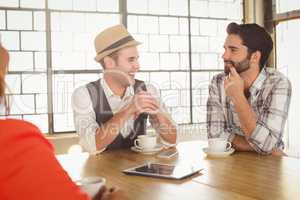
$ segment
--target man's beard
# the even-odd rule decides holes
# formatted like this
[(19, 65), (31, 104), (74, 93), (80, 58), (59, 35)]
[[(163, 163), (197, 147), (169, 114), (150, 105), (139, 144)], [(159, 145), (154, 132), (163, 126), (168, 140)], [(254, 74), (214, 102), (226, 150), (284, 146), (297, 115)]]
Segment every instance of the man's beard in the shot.
[(229, 64), (236, 69), (237, 73), (239, 73), (239, 74), (249, 69), (250, 67), (250, 62), (249, 58), (246, 58), (240, 62), (234, 62), (230, 60), (224, 60), (224, 71), (227, 76), (230, 72), (230, 67), (226, 66), (226, 64)]

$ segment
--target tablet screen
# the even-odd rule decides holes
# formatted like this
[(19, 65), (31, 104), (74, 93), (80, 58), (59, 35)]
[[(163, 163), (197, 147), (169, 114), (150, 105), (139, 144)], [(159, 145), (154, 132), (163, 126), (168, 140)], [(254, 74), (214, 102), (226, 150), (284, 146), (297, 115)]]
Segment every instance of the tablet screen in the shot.
[(155, 164), (151, 164), (152, 163), (139, 167), (135, 168), (136, 171), (139, 172), (153, 173), (156, 174), (169, 175), (173, 174), (175, 167), (176, 166), (169, 165)]
[(124, 173), (129, 174), (138, 175), (151, 176), (165, 178), (177, 179), (181, 179), (194, 174), (198, 172), (203, 169), (199, 166), (183, 165), (171, 165), (155, 163), (147, 163), (142, 165), (127, 169), (123, 171)]

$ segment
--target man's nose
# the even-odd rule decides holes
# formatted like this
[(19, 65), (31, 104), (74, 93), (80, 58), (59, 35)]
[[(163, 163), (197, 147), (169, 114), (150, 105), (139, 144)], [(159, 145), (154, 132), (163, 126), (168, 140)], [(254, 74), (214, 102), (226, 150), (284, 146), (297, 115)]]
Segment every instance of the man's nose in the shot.
[(139, 62), (137, 61), (136, 61), (133, 66), (135, 68), (133, 69), (139, 70), (140, 66)]
[(229, 53), (226, 51), (225, 50), (222, 56), (223, 60), (228, 60), (229, 58)]

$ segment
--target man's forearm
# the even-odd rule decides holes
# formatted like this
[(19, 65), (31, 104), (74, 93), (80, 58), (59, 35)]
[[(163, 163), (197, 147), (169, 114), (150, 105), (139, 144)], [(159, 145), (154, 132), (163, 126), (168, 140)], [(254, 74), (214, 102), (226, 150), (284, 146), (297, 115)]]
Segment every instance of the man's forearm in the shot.
[(177, 135), (177, 131), (176, 127), (167, 113), (161, 112), (152, 117), (151, 115), (152, 120), (152, 124), (157, 131), (158, 131), (160, 135), (163, 139), (164, 140), (169, 143), (174, 144), (176, 143)]
[(239, 135), (235, 135), (235, 136), (232, 142), (233, 148), (234, 148), (238, 151), (255, 151), (246, 140), (245, 137)]
[(114, 115), (110, 120), (105, 123), (99, 128), (96, 131), (95, 137), (96, 145), (96, 149), (99, 150), (104, 148), (111, 144), (118, 135), (120, 131), (120, 130), (124, 125), (124, 124), (128, 118), (132, 115), (126, 110), (121, 110), (121, 111), (115, 114)]
[(241, 126), (242, 129), (245, 134), (245, 137), (249, 139), (252, 133), (256, 127), (256, 123), (257, 119), (256, 115), (250, 106), (245, 96), (241, 94), (240, 98), (235, 99), (234, 101), (235, 109), (238, 115)]

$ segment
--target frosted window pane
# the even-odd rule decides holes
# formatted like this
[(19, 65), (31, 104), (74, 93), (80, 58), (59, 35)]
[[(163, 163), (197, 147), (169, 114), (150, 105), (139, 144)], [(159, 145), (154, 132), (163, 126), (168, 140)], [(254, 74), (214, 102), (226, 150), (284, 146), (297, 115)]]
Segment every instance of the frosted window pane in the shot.
[(228, 25), (228, 24), (232, 22), (233, 21), (227, 21), (219, 20), (218, 23), (218, 35), (223, 36), (224, 36), (224, 39), (227, 35), (226, 29)]
[(19, 50), (20, 46), (19, 48), (19, 32), (13, 31), (1, 31), (1, 41), (4, 47), (9, 50)]
[(44, 52), (34, 52), (35, 64), (35, 71), (46, 71), (47, 62), (46, 58), (47, 60), (46, 53)]
[(16, 75), (8, 74), (8, 76), (7, 74), (5, 78), (6, 80), (7, 88), (6, 92), (9, 94), (20, 94), (21, 92), (21, 84), (20, 75)]
[(139, 22), (138, 26), (139, 30), (139, 33), (151, 33), (153, 34), (158, 33), (158, 17), (151, 17), (145, 16), (147, 17), (139, 17), (138, 22)]
[(140, 59), (139, 57), (140, 65), (140, 69), (143, 70), (155, 70), (159, 69), (159, 57), (158, 53), (140, 53)]
[(179, 60), (179, 54), (177, 53), (164, 53), (160, 54), (160, 65), (161, 70), (167, 70), (176, 69), (180, 69)]
[(45, 31), (45, 13), (43, 12), (34, 12), (34, 30)]
[(73, 75), (56, 75), (54, 76), (53, 87), (53, 108), (55, 113), (62, 113), (71, 112), (71, 96), (74, 90), (74, 80)]
[(202, 107), (193, 107), (193, 118), (195, 123), (205, 123), (206, 121), (206, 107), (204, 106), (200, 106)]
[(61, 27), (60, 13), (53, 13), (52, 11), (51, 16), (51, 30), (54, 31), (59, 31), (61, 30), (60, 26)]
[(276, 0), (276, 9), (277, 13), (288, 12), (294, 10), (300, 9), (300, 1), (290, 0)]
[(22, 85), (23, 93), (46, 93), (47, 91), (47, 83), (46, 74), (26, 74), (22, 75)]
[(173, 120), (177, 123), (189, 123), (190, 121), (190, 109), (187, 107), (175, 107), (177, 108), (173, 108), (171, 109), (171, 113)]
[(216, 54), (201, 54), (201, 68), (204, 69), (217, 69), (218, 67), (218, 55)]
[(43, 133), (47, 133), (48, 131), (48, 116), (46, 115), (24, 115), (23, 119), (32, 123), (38, 127), (41, 131)]
[(48, 103), (46, 102), (48, 102), (47, 98), (47, 94), (37, 94), (35, 95), (36, 101), (36, 113), (47, 113), (48, 109), (47, 111), (48, 107), (47, 109)]
[(176, 107), (180, 105), (180, 95), (179, 90), (162, 90), (161, 93), (161, 99), (167, 107)]
[(179, 90), (188, 89), (189, 87), (189, 73), (183, 72), (172, 72), (171, 75), (171, 88), (174, 89), (181, 89)]
[(101, 64), (97, 62), (94, 60), (95, 54), (96, 53), (88, 53), (90, 54), (86, 54), (86, 69), (94, 69), (98, 70), (102, 69), (102, 68)]
[(21, 35), (21, 44), (22, 50), (40, 51), (45, 51), (46, 49), (46, 37), (45, 32), (22, 32)]
[(10, 114), (33, 114), (34, 112), (34, 95), (14, 95), (10, 97), (11, 104), (12, 102), (11, 107)]
[(190, 91), (188, 90), (180, 90), (180, 100), (179, 105), (182, 106), (190, 106)]
[(120, 15), (116, 14), (87, 14), (85, 24), (86, 22), (86, 31), (87, 33), (91, 33), (94, 35), (91, 39), (91, 44), (93, 45), (94, 38), (95, 38), (98, 33), (107, 28), (114, 25), (120, 24)]
[(73, 50), (77, 51), (86, 52), (84, 51), (90, 52), (94, 52), (94, 46), (92, 44), (93, 39), (90, 34), (80, 33), (76, 33), (74, 34), (73, 35)]
[(210, 78), (209, 73), (205, 72), (194, 72), (192, 75), (192, 87), (193, 89), (204, 88), (208, 88), (209, 82), (210, 82)]
[(179, 29), (178, 24), (179, 26), (178, 22), (178, 18), (161, 17), (159, 19), (159, 25), (160, 33), (163, 34), (178, 34)]
[(149, 36), (147, 35), (138, 34), (134, 34), (133, 36), (135, 39), (136, 40), (142, 43), (142, 44), (137, 46), (140, 53), (141, 52), (145, 52), (149, 51)]
[(223, 53), (224, 49), (223, 50), (223, 45), (225, 41), (225, 37), (210, 37), (209, 40), (209, 50), (210, 52)]
[(209, 17), (222, 18), (227, 18), (227, 13), (229, 13), (228, 7), (228, 3), (218, 2), (209, 2)]
[(0, 29), (5, 29), (6, 25), (5, 18), (6, 20), (5, 16), (5, 12), (0, 10)]
[(74, 10), (89, 11), (96, 11), (97, 5), (96, 0), (73, 0), (73, 4)]
[(170, 36), (170, 47), (172, 52), (188, 52), (188, 37), (184, 36)]
[(98, 4), (97, 2), (97, 10), (100, 11), (105, 11), (118, 12), (119, 10), (119, 0), (108, 0), (110, 1), (104, 0), (97, 0)]
[(150, 47), (150, 51), (153, 52), (165, 52), (169, 51), (169, 40), (168, 36), (158, 35), (152, 35), (154, 36), (150, 36), (149, 41)]
[(172, 15), (178, 15), (187, 16), (188, 14), (188, 0), (169, 0), (169, 14)]
[(216, 36), (217, 35), (217, 31), (218, 25), (216, 20), (212, 20), (200, 19), (200, 35)]
[(7, 7), (18, 7), (19, 5), (18, 0), (1, 0), (0, 2), (0, 6)]
[(208, 11), (209, 11), (208, 7), (208, 3), (207, 1), (191, 0), (190, 1), (190, 6), (191, 12), (191, 16), (206, 17), (208, 17)]
[(9, 71), (32, 71), (33, 69), (33, 56), (32, 52), (10, 52), (10, 64)]
[(152, 14), (168, 14), (168, 0), (148, 0), (149, 9), (149, 13)]
[(200, 54), (196, 53), (193, 53), (192, 56), (192, 68), (195, 69), (200, 69), (201, 66), (200, 61)]
[(127, 25), (128, 23), (127, 29), (131, 34), (138, 33), (138, 17), (136, 16), (129, 15), (127, 18)]
[(60, 17), (61, 23), (60, 21), (61, 26), (61, 30), (63, 31), (80, 32), (84, 32), (85, 30), (85, 14), (79, 13), (62, 13)]
[(180, 33), (182, 35), (187, 35), (188, 33), (188, 20), (185, 18), (181, 18), (179, 19)]
[(52, 35), (52, 50), (55, 51), (72, 51), (73, 42), (72, 40), (73, 34), (68, 32), (53, 32)]
[(72, 0), (59, 0), (61, 1), (55, 0), (48, 0), (48, 7), (51, 9), (67, 10), (72, 10), (72, 2), (73, 4)]
[(150, 75), (150, 83), (154, 85), (157, 89), (170, 89), (170, 82), (169, 73), (167, 72), (151, 72)]
[(181, 53), (180, 56), (180, 65), (181, 69), (188, 69), (189, 65), (189, 55), (186, 53)]
[(52, 60), (53, 68), (56, 69), (84, 69), (85, 67), (85, 55), (81, 53), (53, 53), (52, 56)]
[(148, 11), (148, 1), (146, 0), (127, 0), (127, 9), (129, 13), (147, 13)]
[(90, 82), (98, 80), (102, 75), (98, 74), (78, 74), (74, 75), (74, 88), (76, 88), (80, 86), (84, 85)]
[(73, 113), (68, 113), (64, 114), (54, 114), (54, 131), (56, 132), (73, 131), (75, 130), (73, 120)]
[(191, 35), (199, 35), (200, 29), (199, 23), (199, 19), (191, 19)]
[(300, 129), (299, 120), (299, 112), (300, 90), (299, 67), (300, 63), (299, 58), (299, 46), (300, 38), (299, 40), (300, 24), (300, 19), (296, 19), (279, 23), (276, 28), (276, 41), (277, 49), (276, 47), (277, 59), (277, 69), (286, 74), (290, 81), (292, 86), (292, 95), (288, 118), (287, 129), (288, 131), (284, 133), (288, 146), (287, 145), (288, 151), (296, 153), (300, 156), (300, 147), (299, 143), (300, 139), (299, 134)]
[(235, 1), (231, 2), (233, 3), (228, 4), (228, 8), (227, 15), (229, 19), (241, 20), (243, 17), (243, 2), (241, 0), (237, 0)]
[(208, 50), (208, 37), (195, 37), (197, 36), (191, 38), (192, 42), (192, 51), (195, 52), (207, 52)]
[(45, 8), (45, 0), (20, 0), (20, 6), (26, 8)]
[(8, 29), (13, 30), (32, 30), (32, 12), (28, 11), (7, 11), (7, 19), (8, 23), (7, 25)]

